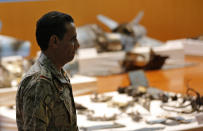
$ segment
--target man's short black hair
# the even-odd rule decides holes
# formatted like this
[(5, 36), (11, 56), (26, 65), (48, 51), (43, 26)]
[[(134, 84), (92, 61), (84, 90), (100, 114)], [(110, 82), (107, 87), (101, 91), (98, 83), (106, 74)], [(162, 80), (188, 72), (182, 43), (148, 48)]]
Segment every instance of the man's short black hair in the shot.
[(37, 21), (36, 30), (36, 36), (37, 42), (43, 52), (45, 50), (48, 48), (49, 41), (51, 36), (54, 35), (58, 36), (60, 40), (61, 39), (62, 39), (67, 30), (66, 29), (65, 24), (68, 23), (74, 22), (73, 18), (70, 15), (56, 11), (51, 11), (44, 15)]

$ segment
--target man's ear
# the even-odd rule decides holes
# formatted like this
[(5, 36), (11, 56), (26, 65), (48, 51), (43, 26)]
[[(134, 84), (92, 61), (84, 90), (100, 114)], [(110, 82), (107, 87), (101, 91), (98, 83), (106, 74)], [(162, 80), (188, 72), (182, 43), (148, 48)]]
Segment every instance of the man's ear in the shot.
[(55, 48), (59, 47), (58, 46), (58, 37), (56, 35), (52, 35), (50, 38), (50, 47)]

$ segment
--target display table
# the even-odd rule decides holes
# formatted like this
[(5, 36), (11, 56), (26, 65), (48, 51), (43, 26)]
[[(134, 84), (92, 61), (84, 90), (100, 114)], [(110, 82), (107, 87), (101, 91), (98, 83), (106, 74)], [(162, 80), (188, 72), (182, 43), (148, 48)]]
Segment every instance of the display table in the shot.
[[(203, 130), (203, 125), (199, 125), (196, 120), (195, 117), (199, 113), (185, 114), (179, 114), (172, 112), (168, 112), (160, 108), (160, 106), (161, 102), (156, 100), (157, 101), (152, 101), (150, 105), (150, 112), (137, 103), (136, 102), (134, 106), (130, 107), (124, 112), (115, 107), (113, 107), (109, 106), (111, 102), (100, 102), (96, 103), (91, 101), (91, 95), (88, 95), (84, 96), (76, 97), (75, 100), (76, 103), (79, 103), (85, 106), (90, 110), (94, 110), (94, 116), (96, 117), (100, 116), (102, 117), (106, 116), (106, 118), (113, 116), (114, 114), (118, 114), (116, 120), (108, 121), (94, 121), (88, 120), (88, 119), (87, 115), (82, 114), (78, 114), (78, 123), (79, 127), (86, 127), (80, 129), (86, 129), (101, 128), (105, 126), (115, 125), (114, 124), (114, 123), (118, 123), (123, 125), (126, 127), (119, 128), (105, 129), (101, 129), (101, 131), (111, 131), (109, 130), (116, 131), (144, 131), (165, 130), (169, 130), (173, 131), (177, 130)], [(110, 93), (105, 93), (106, 96), (113, 96), (112, 100), (110, 101), (119, 101), (120, 103), (130, 101), (132, 100), (132, 97), (130, 97), (124, 94), (119, 94), (116, 92), (112, 92)], [(167, 116), (168, 117), (185, 118), (183, 119), (187, 121), (190, 123), (185, 124), (181, 124), (177, 122), (173, 121), (171, 121), (165, 122), (168, 124), (147, 124), (146, 121), (150, 122), (161, 121)], [(134, 112), (139, 112), (141, 115), (142, 119), (138, 122), (133, 121), (131, 117), (131, 116), (127, 114)]]

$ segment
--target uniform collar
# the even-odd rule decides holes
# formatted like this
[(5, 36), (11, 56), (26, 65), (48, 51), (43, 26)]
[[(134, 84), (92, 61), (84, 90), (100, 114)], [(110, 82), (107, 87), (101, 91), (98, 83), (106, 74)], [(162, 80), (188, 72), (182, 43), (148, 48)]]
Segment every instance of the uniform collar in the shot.
[(54, 76), (55, 77), (62, 83), (66, 83), (68, 82), (69, 84), (69, 80), (66, 74), (66, 73), (62, 67), (61, 72), (57, 70), (56, 66), (52, 63), (50, 59), (43, 53), (41, 53), (39, 58), (38, 59), (39, 63), (43, 66), (47, 68)]

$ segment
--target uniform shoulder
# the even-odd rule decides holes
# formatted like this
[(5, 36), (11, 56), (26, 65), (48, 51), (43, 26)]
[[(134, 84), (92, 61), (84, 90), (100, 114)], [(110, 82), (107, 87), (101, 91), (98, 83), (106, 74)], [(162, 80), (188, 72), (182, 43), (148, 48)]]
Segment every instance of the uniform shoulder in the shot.
[[(51, 85), (52, 83), (52, 76), (50, 71), (43, 66), (39, 65), (41, 64), (35, 63), (31, 68), (26, 74), (21, 81), (19, 88), (19, 90), (23, 91), (23, 92), (25, 91), (26, 92), (30, 90), (33, 90), (33, 88), (38, 88), (36, 87), (37, 85), (39, 86), (46, 85)], [(40, 85), (38, 84), (40, 84), (42, 85)]]
[(45, 96), (51, 94), (52, 94), (52, 83), (50, 79), (51, 78), (49, 78), (45, 75), (39, 74), (41, 73), (37, 73), (30, 76), (29, 76), (23, 79), (21, 84), (20, 85), (18, 93), (22, 94), (21, 95), (21, 96), (28, 97), (36, 96), (40, 96), (44, 95)]
[(29, 78), (29, 77), (33, 77), (37, 80), (38, 79), (43, 79), (49, 81), (53, 80), (52, 79), (52, 76), (51, 71), (44, 66), (42, 65), (38, 62), (36, 62), (30, 69), (23, 78), (23, 80)]

